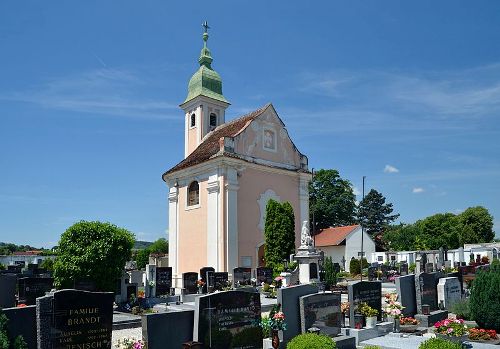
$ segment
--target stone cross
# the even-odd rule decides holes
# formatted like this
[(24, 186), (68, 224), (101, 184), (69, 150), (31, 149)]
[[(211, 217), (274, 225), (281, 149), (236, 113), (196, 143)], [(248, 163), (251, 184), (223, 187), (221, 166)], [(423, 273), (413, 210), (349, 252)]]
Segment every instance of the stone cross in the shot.
[(207, 33), (208, 33), (208, 29), (210, 29), (210, 28), (207, 21), (205, 21), (202, 25), (203, 29), (204, 27), (204, 32)]

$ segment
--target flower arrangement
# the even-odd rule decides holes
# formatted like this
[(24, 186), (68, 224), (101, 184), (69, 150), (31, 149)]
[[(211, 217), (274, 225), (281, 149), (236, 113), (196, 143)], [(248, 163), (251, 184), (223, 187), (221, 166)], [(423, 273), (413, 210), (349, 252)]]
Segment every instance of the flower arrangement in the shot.
[(395, 281), (396, 277), (399, 277), (399, 275), (396, 270), (389, 270), (388, 273), (388, 281), (392, 281), (391, 282)]
[(145, 291), (141, 290), (139, 290), (138, 293), (138, 298), (145, 298)]
[(458, 337), (469, 334), (468, 327), (464, 324), (464, 320), (460, 319), (445, 319), (434, 324), (435, 332), (439, 334), (451, 337)]
[(400, 320), (400, 325), (418, 325), (419, 323), (419, 321), (411, 317), (402, 317), (398, 320)]
[(19, 304), (15, 307), (20, 308), (26, 307), (26, 304), (22, 303)]
[(139, 340), (134, 337), (126, 337), (124, 338), (118, 339), (115, 346), (120, 349), (143, 349), (147, 346), (146, 345), (142, 340)]
[(398, 297), (398, 293), (389, 293), (385, 295), (385, 299), (386, 305), (384, 311), (388, 316), (393, 316), (396, 320), (400, 318), (402, 314), (402, 309), (404, 309), (400, 302), (397, 301)]
[(347, 301), (341, 303), (341, 312), (345, 314), (345, 313), (349, 312), (350, 308), (350, 303)]
[(196, 281), (197, 286), (199, 287), (203, 287), (205, 284), (205, 282), (201, 279), (200, 279)]
[(378, 310), (373, 308), (366, 303), (364, 302), (363, 302), (358, 305), (358, 309), (359, 313), (363, 315), (368, 318), (369, 317), (373, 317), (378, 315)]
[(155, 287), (156, 283), (155, 285), (155, 281), (150, 281), (149, 284), (150, 287)]
[(494, 340), (499, 339), (495, 330), (487, 330), (483, 329), (471, 328), (469, 331), (469, 336), (468, 338), (472, 340)]
[(262, 329), (263, 332), (266, 336), (266, 334), (270, 336), (271, 332), (272, 331), (276, 331), (280, 330), (282, 331), (286, 330), (286, 325), (284, 312), (279, 311), (270, 316), (264, 316), (262, 317), (259, 325)]

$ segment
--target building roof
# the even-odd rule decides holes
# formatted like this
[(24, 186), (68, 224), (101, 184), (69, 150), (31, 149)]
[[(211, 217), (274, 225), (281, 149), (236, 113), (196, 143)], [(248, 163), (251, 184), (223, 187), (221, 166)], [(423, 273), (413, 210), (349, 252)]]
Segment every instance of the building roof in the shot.
[(335, 227), (331, 227), (326, 229), (322, 229), (315, 237), (315, 247), (337, 246), (342, 244), (350, 233), (357, 229), (361, 225), (351, 225), (349, 226)]
[[(210, 159), (218, 156), (229, 155), (221, 149), (220, 139), (224, 137), (234, 137), (241, 133), (251, 122), (264, 112), (267, 108), (271, 107), (270, 102), (264, 106), (250, 113), (219, 126), (207, 135), (203, 141), (189, 156), (164, 173), (163, 176), (191, 166), (199, 164)], [(231, 152), (230, 156), (235, 156), (235, 154)]]
[(43, 252), (40, 250), (32, 250), (28, 251), (17, 251), (12, 253), (12, 255), (21, 256), (28, 256), (35, 255), (39, 255)]

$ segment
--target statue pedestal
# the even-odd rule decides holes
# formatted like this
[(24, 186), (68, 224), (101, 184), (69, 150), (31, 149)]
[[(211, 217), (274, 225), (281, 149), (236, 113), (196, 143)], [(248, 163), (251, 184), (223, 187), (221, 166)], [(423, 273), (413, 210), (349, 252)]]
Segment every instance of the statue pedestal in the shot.
[(298, 262), (299, 274), (299, 280), (300, 284), (306, 284), (314, 282), (319, 282), (319, 266), (318, 262), (321, 257), (321, 253), (312, 246), (305, 246), (303, 245), (298, 248), (298, 252), (294, 255), (293, 259)]

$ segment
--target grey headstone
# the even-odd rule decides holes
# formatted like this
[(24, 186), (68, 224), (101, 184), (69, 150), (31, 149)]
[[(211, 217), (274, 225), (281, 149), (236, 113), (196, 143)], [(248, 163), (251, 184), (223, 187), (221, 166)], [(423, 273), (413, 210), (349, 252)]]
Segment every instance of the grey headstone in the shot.
[(316, 294), (318, 290), (317, 286), (310, 284), (304, 284), (302, 285), (297, 285), (278, 289), (278, 295), (277, 302), (281, 304), (281, 308), (286, 318), (287, 330), (283, 332), (283, 341), (286, 342), (301, 333), (300, 314), (299, 297), (311, 294)]
[(395, 280), (396, 290), (399, 296), (399, 300), (404, 308), (402, 313), (406, 316), (414, 316), (417, 312), (416, 298), (415, 289), (415, 274), (409, 274), (411, 275), (401, 276)]
[(0, 274), (0, 308), (8, 308), (16, 306), (15, 302), (16, 288), (17, 279), (16, 275), (10, 274)]
[(453, 305), (461, 299), (461, 285), (458, 277), (446, 277), (440, 279), (437, 286), (438, 298), (438, 303), (443, 302), (445, 309), (450, 310)]
[(378, 320), (381, 320), (382, 310), (382, 283), (375, 281), (370, 282), (368, 281), (359, 281), (352, 284), (348, 285), (348, 294), (350, 306), (350, 326), (354, 329), (354, 314), (356, 310), (358, 305), (363, 302), (367, 303), (371, 307), (379, 311)]
[(171, 311), (162, 313), (148, 314), (142, 317), (142, 336), (147, 345), (147, 349), (181, 348), (183, 343), (191, 341), (193, 337), (194, 315), (194, 310), (185, 310), (183, 311)]
[(342, 315), (340, 307), (341, 299), (341, 295), (337, 293), (321, 293), (317, 294), (308, 295), (299, 297), (301, 325), (301, 332), (306, 333), (310, 327), (320, 328), (320, 333), (333, 337), (340, 333), (342, 324)]

